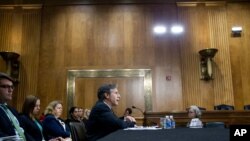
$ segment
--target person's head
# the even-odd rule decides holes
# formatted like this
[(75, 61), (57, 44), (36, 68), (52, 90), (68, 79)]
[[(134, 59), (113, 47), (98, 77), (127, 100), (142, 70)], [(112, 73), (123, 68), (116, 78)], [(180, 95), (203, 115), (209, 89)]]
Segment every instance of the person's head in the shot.
[(132, 109), (130, 108), (126, 108), (124, 114), (124, 116), (128, 116), (132, 114)]
[(105, 84), (101, 86), (98, 90), (97, 96), (98, 96), (99, 101), (104, 101), (112, 107), (113, 106), (117, 106), (119, 103), (120, 97), (121, 97), (119, 93), (116, 85), (114, 84)]
[(22, 109), (22, 113), (28, 116), (33, 117), (39, 114), (40, 108), (40, 99), (37, 97), (32, 95), (28, 95), (30, 96), (27, 96), (23, 104)]
[(80, 119), (83, 118), (84, 114), (83, 108), (81, 107), (79, 107), (78, 110), (78, 115)]
[(202, 113), (201, 112), (199, 108), (197, 106), (193, 105), (189, 107), (188, 110), (188, 117), (192, 119), (193, 118), (200, 118)]
[(5, 103), (12, 100), (12, 94), (14, 89), (13, 82), (14, 84), (14, 80), (8, 75), (4, 73), (0, 72), (0, 103)]
[(78, 107), (71, 107), (69, 111), (70, 117), (73, 119), (79, 119), (79, 113), (78, 115), (79, 111)]
[(55, 100), (55, 101), (50, 102), (48, 106), (46, 108), (44, 114), (45, 112), (45, 115), (49, 114), (53, 114), (56, 118), (59, 118), (62, 114), (63, 109), (62, 104), (60, 101)]
[(84, 118), (87, 119), (88, 119), (91, 111), (92, 110), (86, 109), (84, 111)]

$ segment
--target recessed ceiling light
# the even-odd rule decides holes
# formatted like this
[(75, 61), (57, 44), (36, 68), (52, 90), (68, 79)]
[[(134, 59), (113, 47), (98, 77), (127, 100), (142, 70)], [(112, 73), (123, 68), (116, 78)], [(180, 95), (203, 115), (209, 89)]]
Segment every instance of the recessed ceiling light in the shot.
[(184, 31), (183, 26), (177, 25), (176, 25), (172, 27), (171, 30), (172, 33), (177, 34), (182, 33)]
[(166, 33), (167, 30), (165, 26), (159, 25), (157, 26), (155, 26), (153, 30), (154, 30), (154, 33), (158, 34), (162, 34)]

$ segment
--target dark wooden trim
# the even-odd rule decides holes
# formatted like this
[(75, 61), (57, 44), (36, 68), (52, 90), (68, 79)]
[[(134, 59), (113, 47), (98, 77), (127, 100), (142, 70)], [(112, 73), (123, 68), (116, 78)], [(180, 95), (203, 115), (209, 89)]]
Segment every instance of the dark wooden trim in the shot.
[[(189, 2), (193, 3), (198, 1), (196, 0), (129, 0), (131, 1), (125, 0), (10, 0), (6, 1), (0, 1), (0, 5), (26, 4), (37, 4), (52, 5), (56, 6), (63, 5), (89, 5), (106, 4), (174, 4), (180, 2), (189, 3)], [(220, 2), (233, 3), (246, 2), (250, 2), (247, 0), (220, 0), (222, 1), (214, 0), (209, 0), (209, 2)], [(198, 3), (200, 2), (199, 0)], [(201, 2), (203, 2), (202, 0)]]
[[(250, 125), (250, 111), (238, 110), (240, 111), (203, 111), (202, 114), (201, 120), (203, 123), (204, 124), (208, 122), (224, 122), (227, 127), (228, 127), (231, 125)], [(144, 115), (144, 123), (142, 124), (146, 125), (151, 126), (149, 125), (158, 124), (159, 126), (159, 121), (161, 117), (165, 117), (165, 115), (173, 115), (177, 126), (186, 126), (186, 125), (190, 120), (186, 111), (176, 111), (172, 112), (145, 112)]]

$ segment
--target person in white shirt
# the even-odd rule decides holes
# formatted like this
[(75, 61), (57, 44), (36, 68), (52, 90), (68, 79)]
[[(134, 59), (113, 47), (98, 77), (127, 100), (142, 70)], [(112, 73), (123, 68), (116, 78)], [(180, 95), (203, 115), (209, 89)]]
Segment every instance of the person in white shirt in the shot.
[(199, 106), (193, 105), (189, 107), (188, 110), (188, 116), (191, 120), (192, 121), (188, 122), (187, 127), (194, 128), (202, 128), (202, 126), (203, 126), (201, 121), (200, 118), (202, 114), (200, 109), (197, 107)]

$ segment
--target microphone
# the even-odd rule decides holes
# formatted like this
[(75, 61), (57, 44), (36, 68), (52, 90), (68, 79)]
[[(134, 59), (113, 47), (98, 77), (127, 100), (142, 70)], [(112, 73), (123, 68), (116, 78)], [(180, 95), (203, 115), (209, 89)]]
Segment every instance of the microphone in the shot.
[(144, 113), (142, 109), (138, 108), (133, 105), (132, 108), (135, 109), (139, 110), (143, 115), (144, 117)]
[(143, 118), (143, 120), (142, 125), (145, 126), (146, 126), (145, 120), (144, 117), (145, 119), (144, 115), (145, 117), (143, 110), (141, 108), (137, 108), (137, 107), (133, 105), (132, 108), (135, 109), (139, 110), (142, 114)]

